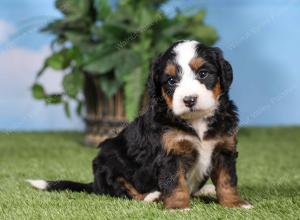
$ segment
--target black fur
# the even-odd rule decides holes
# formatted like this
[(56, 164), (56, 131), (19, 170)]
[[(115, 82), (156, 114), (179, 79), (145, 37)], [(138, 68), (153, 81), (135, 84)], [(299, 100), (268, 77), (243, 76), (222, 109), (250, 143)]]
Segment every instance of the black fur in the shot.
[[(228, 178), (229, 184), (234, 187), (235, 186), (237, 185), (237, 181), (238, 181), (236, 173), (236, 160), (238, 156), (238, 152), (234, 151), (230, 151), (225, 149), (220, 149), (215, 151), (212, 159), (214, 159), (212, 161), (214, 169), (216, 170), (221, 168), (225, 170), (228, 174), (230, 178)], [(212, 171), (213, 173), (214, 171), (214, 170)]]
[(88, 193), (92, 193), (93, 191), (93, 183), (86, 183), (88, 184), (74, 182), (72, 181), (47, 181), (47, 190), (49, 191), (53, 191), (70, 190), (75, 192), (79, 192), (84, 191)]
[[(132, 184), (140, 193), (146, 193), (154, 191), (159, 191), (163, 194), (168, 194), (175, 188), (178, 181), (177, 174), (180, 162), (184, 164), (184, 169), (188, 170), (191, 165), (197, 158), (197, 154), (184, 156), (176, 156), (171, 154), (167, 154), (162, 145), (161, 141), (161, 137), (164, 132), (171, 128), (187, 132), (197, 137), (195, 130), (184, 120), (175, 116), (171, 112), (162, 96), (161, 89), (165, 82), (163, 74), (164, 69), (167, 63), (173, 61), (175, 55), (172, 49), (179, 43), (177, 42), (170, 47), (166, 52), (161, 55), (153, 62), (152, 69), (148, 82), (148, 92), (150, 99), (149, 107), (145, 113), (137, 118), (122, 131), (117, 137), (106, 140), (99, 145), (101, 151), (93, 161), (93, 170), (94, 178), (93, 183), (87, 184), (76, 184), (72, 182), (50, 182), (48, 190), (63, 190), (67, 189), (77, 191), (84, 191), (113, 196), (131, 197), (127, 191), (117, 180), (120, 176)], [(207, 47), (201, 44), (197, 49), (198, 55), (208, 61), (208, 66), (206, 67), (215, 72), (215, 76), (205, 85), (211, 89), (216, 83), (217, 79), (221, 79), (221, 85), (223, 89), (223, 93), (219, 99), (219, 107), (213, 116), (208, 119), (209, 125), (208, 133), (212, 137), (230, 134), (238, 126), (238, 117), (235, 106), (228, 96), (228, 92), (232, 79), (232, 70), (229, 63), (223, 59), (222, 53), (219, 49)], [(233, 162), (234, 158), (229, 155), (222, 153), (216, 154), (221, 156), (219, 160), (215, 159), (215, 164), (225, 163), (224, 160), (228, 160)], [(205, 180), (201, 185), (205, 184)]]

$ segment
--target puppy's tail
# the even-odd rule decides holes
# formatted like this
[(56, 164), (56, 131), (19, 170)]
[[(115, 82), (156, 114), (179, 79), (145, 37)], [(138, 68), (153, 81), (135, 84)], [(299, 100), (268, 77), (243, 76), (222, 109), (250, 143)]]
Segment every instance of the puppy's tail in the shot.
[(93, 183), (86, 183), (88, 184), (74, 182), (72, 181), (64, 181), (66, 180), (55, 181), (35, 180), (27, 179), (29, 180), (25, 180), (29, 183), (35, 188), (48, 191), (59, 191), (68, 190), (76, 192), (84, 192), (91, 193), (94, 191), (93, 188)]

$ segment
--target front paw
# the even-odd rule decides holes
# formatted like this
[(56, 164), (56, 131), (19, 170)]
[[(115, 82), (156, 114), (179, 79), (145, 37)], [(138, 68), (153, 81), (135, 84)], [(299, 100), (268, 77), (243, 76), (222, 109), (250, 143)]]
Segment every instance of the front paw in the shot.
[(168, 197), (164, 198), (163, 202), (166, 209), (182, 209), (180, 210), (188, 209), (190, 205), (190, 198), (188, 194), (182, 193), (176, 193)]
[(250, 203), (244, 200), (237, 200), (239, 201), (229, 202), (225, 202), (227, 201), (220, 202), (221, 205), (225, 207), (232, 208), (240, 208), (249, 209), (254, 208), (254, 206), (250, 204)]
[(171, 200), (173, 201), (168, 200), (166, 201), (164, 201), (164, 205), (166, 209), (175, 209), (188, 210), (189, 208), (189, 201), (183, 200)]
[(242, 201), (244, 202), (240, 203), (238, 207), (246, 209), (251, 209), (255, 207), (252, 205), (247, 201)]

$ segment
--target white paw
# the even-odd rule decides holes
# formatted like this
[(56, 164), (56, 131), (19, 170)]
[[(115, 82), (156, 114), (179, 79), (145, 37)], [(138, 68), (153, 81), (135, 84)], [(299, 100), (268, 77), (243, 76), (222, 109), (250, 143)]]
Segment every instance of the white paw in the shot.
[(251, 209), (255, 207), (249, 203), (247, 203), (242, 205), (239, 207), (246, 209)]
[(172, 208), (174, 209), (168, 209), (168, 211), (173, 212), (177, 212), (178, 211), (183, 212), (187, 212), (191, 210), (190, 208), (179, 208), (181, 209), (177, 208)]
[(47, 181), (43, 180), (34, 180), (28, 179), (25, 181), (31, 184), (31, 186), (32, 186), (38, 189), (42, 189), (43, 190), (47, 189), (48, 185)]
[(199, 191), (194, 194), (194, 196), (215, 196), (216, 194), (216, 190), (214, 185), (212, 184), (206, 184), (208, 185), (204, 185)]
[(145, 203), (146, 202), (152, 202), (158, 199), (159, 199), (160, 195), (161, 197), (161, 192), (157, 191), (155, 191), (150, 193), (144, 198)]

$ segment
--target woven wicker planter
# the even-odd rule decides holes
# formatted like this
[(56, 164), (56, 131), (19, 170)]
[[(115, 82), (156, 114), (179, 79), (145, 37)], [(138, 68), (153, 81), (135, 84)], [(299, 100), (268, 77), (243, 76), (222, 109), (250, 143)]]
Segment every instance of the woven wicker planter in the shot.
[(99, 86), (98, 80), (89, 74), (85, 73), (85, 84), (84, 93), (86, 104), (86, 117), (84, 118), (86, 126), (85, 144), (90, 145), (98, 145), (99, 143), (107, 138), (115, 136), (123, 127), (127, 125), (127, 121), (124, 109), (124, 95), (123, 90), (118, 91), (114, 96), (108, 99), (101, 90)]
[(104, 140), (108, 138), (116, 136), (124, 127), (127, 123), (127, 121), (119, 121), (115, 120), (101, 119), (85, 118), (86, 129), (85, 140), (85, 144), (90, 145), (97, 145)]

